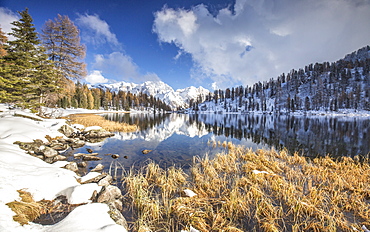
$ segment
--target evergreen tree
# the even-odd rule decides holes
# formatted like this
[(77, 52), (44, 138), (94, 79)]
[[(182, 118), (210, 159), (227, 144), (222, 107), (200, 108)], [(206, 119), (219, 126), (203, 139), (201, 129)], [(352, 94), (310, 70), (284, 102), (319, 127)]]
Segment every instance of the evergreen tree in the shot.
[(5, 65), (3, 58), (6, 54), (5, 45), (7, 41), (7, 37), (0, 27), (0, 72), (2, 75), (0, 75), (0, 102), (10, 98), (10, 93), (9, 93), (4, 89), (7, 88), (11, 88), (11, 82), (10, 84), (8, 80), (4, 75), (4, 74), (8, 73), (7, 67)]
[(54, 72), (50, 63), (47, 59), (41, 46), (34, 26), (32, 17), (28, 13), (27, 7), (24, 11), (18, 12), (21, 17), (19, 21), (14, 21), (12, 31), (9, 35), (12, 35), (15, 39), (6, 43), (5, 45), (6, 55), (2, 57), (1, 62), (0, 76), (7, 80), (0, 84), (4, 84), (1, 89), (7, 93), (5, 94), (1, 94), (2, 97), (1, 102), (13, 102), (26, 107), (37, 107), (44, 101), (46, 92), (51, 92), (55, 91), (56, 87), (53, 77), (54, 77)]

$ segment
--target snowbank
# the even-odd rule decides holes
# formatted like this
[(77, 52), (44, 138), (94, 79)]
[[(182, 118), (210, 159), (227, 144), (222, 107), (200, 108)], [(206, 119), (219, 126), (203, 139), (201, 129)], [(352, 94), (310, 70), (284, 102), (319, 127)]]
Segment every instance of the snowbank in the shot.
[[(16, 214), (5, 204), (15, 200), (20, 200), (17, 190), (23, 189), (31, 193), (35, 201), (44, 199), (51, 200), (60, 195), (66, 195), (69, 202), (76, 204), (84, 203), (88, 203), (93, 191), (101, 188), (95, 184), (81, 185), (76, 180), (77, 176), (74, 172), (61, 168), (61, 164), (49, 164), (35, 157), (31, 156), (14, 144), (15, 141), (30, 142), (37, 138), (46, 141), (45, 136), (48, 135), (54, 137), (63, 135), (57, 131), (66, 121), (58, 119), (42, 119), (28, 112), (16, 110), (11, 110), (4, 104), (0, 104), (0, 231), (69, 231), (126, 231), (123, 227), (116, 224), (110, 217), (108, 213), (109, 209), (107, 205), (97, 203), (80, 206), (70, 213), (69, 216), (57, 224), (52, 226), (43, 226), (38, 224), (32, 223), (22, 226), (17, 222), (13, 221), (13, 216)], [(16, 116), (14, 115), (22, 115), (33, 119)]]

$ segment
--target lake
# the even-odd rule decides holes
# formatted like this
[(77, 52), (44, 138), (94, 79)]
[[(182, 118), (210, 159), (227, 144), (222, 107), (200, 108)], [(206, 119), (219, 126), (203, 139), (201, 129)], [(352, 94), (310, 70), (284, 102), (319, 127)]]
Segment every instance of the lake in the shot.
[[(90, 161), (87, 169), (94, 167), (101, 162), (105, 167), (105, 171), (119, 167), (127, 170), (131, 167), (139, 168), (151, 160), (155, 161), (163, 168), (175, 165), (185, 170), (189, 168), (195, 156), (214, 155), (221, 152), (227, 152), (227, 147), (221, 146), (214, 146), (214, 142), (222, 144), (224, 141), (248, 147), (254, 150), (262, 148), (272, 148), (279, 149), (286, 148), (291, 155), (295, 152), (308, 157), (324, 156), (329, 154), (334, 157), (343, 156), (353, 157), (357, 155), (364, 157), (370, 153), (370, 117), (318, 116), (259, 115), (223, 114), (194, 114), (190, 115), (184, 114), (126, 114), (110, 113), (104, 115), (105, 119), (139, 125), (140, 130), (132, 133), (117, 132), (114, 137), (108, 138), (102, 142), (88, 145), (82, 148), (67, 152), (71, 158), (73, 153), (80, 152), (86, 152), (86, 148), (90, 148), (99, 154), (103, 161)], [(110, 154), (119, 154), (119, 159), (113, 159)], [(152, 150), (148, 154), (143, 154), (142, 150)]]

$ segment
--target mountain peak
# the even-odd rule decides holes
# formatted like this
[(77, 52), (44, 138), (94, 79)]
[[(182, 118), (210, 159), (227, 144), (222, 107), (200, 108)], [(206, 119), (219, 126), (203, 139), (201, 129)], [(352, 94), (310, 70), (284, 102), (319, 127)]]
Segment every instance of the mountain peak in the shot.
[(198, 96), (201, 96), (203, 100), (210, 92), (210, 91), (202, 87), (197, 88), (193, 86), (188, 87), (183, 89), (179, 89), (175, 91), (172, 87), (162, 81), (147, 81), (141, 84), (129, 83), (123, 81), (111, 84), (105, 84), (99, 85), (99, 87), (106, 88), (116, 92), (121, 91), (130, 92), (134, 94), (137, 94), (141, 92), (159, 99), (163, 101), (173, 109), (182, 108), (187, 108), (191, 99), (197, 99)]

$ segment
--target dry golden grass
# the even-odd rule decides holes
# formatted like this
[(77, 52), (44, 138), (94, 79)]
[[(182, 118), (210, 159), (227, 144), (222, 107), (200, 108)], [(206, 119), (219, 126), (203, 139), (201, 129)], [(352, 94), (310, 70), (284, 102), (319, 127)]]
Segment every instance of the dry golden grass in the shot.
[[(228, 154), (218, 154), (212, 160), (208, 157), (200, 158), (195, 158), (189, 176), (179, 168), (161, 169), (156, 163), (150, 163), (136, 174), (132, 171), (124, 176), (123, 185), (127, 201), (131, 206), (133, 217), (137, 219), (133, 224), (133, 231), (142, 231), (149, 229), (153, 231), (177, 231), (193, 227), (201, 231), (350, 231), (361, 230), (362, 225), (370, 228), (370, 166), (368, 160), (362, 162), (346, 157), (337, 160), (327, 157), (310, 160), (296, 154), (292, 156), (285, 151), (265, 150), (255, 151), (225, 143), (217, 145), (229, 148)], [(193, 190), (197, 195), (193, 197), (184, 197), (180, 192), (187, 188)]]
[(133, 132), (137, 130), (139, 128), (135, 125), (130, 125), (125, 123), (121, 123), (113, 121), (107, 120), (103, 117), (99, 115), (91, 114), (74, 114), (67, 117), (72, 121), (72, 123), (85, 125), (84, 126), (86, 127), (91, 126), (100, 126), (104, 129), (111, 132)]
[(45, 201), (35, 202), (32, 197), (30, 193), (27, 192), (22, 190), (18, 190), (18, 192), (21, 198), (21, 201), (15, 201), (5, 204), (13, 210), (16, 214), (17, 215), (13, 216), (14, 221), (18, 221), (21, 225), (28, 224), (28, 221), (29, 222), (34, 220), (42, 214), (46, 212), (45, 209), (46, 202)]

